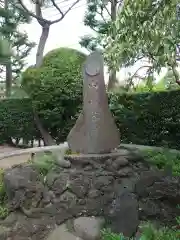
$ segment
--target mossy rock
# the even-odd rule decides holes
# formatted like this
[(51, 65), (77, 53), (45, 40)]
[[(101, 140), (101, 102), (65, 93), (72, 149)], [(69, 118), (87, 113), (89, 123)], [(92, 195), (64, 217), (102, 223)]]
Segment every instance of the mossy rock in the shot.
[(71, 149), (67, 149), (69, 150), (66, 150), (65, 155), (79, 155), (81, 153), (77, 152), (73, 152)]

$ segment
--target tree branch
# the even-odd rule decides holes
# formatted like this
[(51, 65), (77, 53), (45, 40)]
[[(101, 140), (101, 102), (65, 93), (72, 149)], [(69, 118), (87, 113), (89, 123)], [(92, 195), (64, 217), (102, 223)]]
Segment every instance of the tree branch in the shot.
[(46, 23), (50, 25), (51, 23), (51, 21), (45, 19), (39, 16), (38, 16), (32, 12), (27, 8), (23, 2), (23, 0), (18, 0), (18, 2), (21, 6), (21, 7), (16, 4), (14, 6), (20, 9), (21, 11), (22, 9), (22, 8), (32, 17), (36, 18), (38, 21)]
[(101, 12), (97, 11), (96, 10), (97, 14), (99, 14), (100, 15), (105, 23), (107, 23), (107, 22), (103, 15), (103, 11), (101, 9)]
[(56, 5), (55, 0), (51, 0), (52, 3), (54, 7), (58, 10), (61, 15), (61, 18), (65, 17), (64, 16), (63, 12), (61, 10), (57, 4)]
[(178, 43), (177, 46), (176, 46), (178, 50), (176, 52), (176, 61), (180, 61), (180, 55), (179, 57), (180, 53), (180, 47)]
[[(67, 10), (64, 14), (63, 12), (63, 14), (59, 19), (52, 21), (51, 20), (51, 24), (57, 23), (63, 19), (67, 14), (70, 10), (71, 12), (71, 9), (81, 0), (76, 0)], [(51, 0), (53, 4), (54, 1), (55, 0)], [(62, 12), (59, 7), (58, 7), (61, 12)]]
[(180, 85), (180, 81), (178, 72), (176, 71), (178, 70), (176, 70), (174, 65), (170, 65), (171, 68), (174, 76), (175, 78), (176, 83), (179, 85)]
[(138, 72), (138, 71), (143, 68), (150, 68), (148, 70), (153, 67), (151, 66), (147, 65), (149, 66), (142, 66), (136, 70), (136, 71), (129, 79), (129, 83), (127, 85), (127, 90), (129, 90), (129, 89), (133, 84), (134, 86), (133, 79), (135, 77), (137, 77), (141, 79), (142, 80), (146, 79), (144, 78), (146, 77), (142, 77), (136, 73)]
[(55, 2), (55, 0), (51, 0), (52, 3), (54, 7), (58, 10), (61, 15), (61, 17), (53, 21), (48, 20), (43, 18), (43, 17), (39, 15), (39, 16), (34, 13), (27, 8), (23, 2), (23, 0), (17, 0), (18, 2), (21, 6), (21, 7), (16, 5), (14, 6), (20, 9), (21, 11), (22, 9), (22, 8), (32, 17), (36, 18), (40, 24), (40, 25), (47, 24), (50, 26), (50, 25), (60, 22), (69, 12), (80, 0), (76, 0), (64, 13), (62, 11)]
[(139, 61), (140, 60), (146, 57), (142, 56), (140, 57), (139, 57), (135, 60), (133, 61), (133, 65)]
[(119, 13), (121, 13), (123, 9), (125, 4), (125, 0), (121, 0), (116, 2), (119, 3), (118, 6)]
[[(111, 17), (111, 13), (110, 12), (105, 4), (103, 4), (103, 6), (107, 12), (110, 17)], [(111, 2), (111, 4), (112, 4), (112, 3)]]
[(133, 78), (137, 75), (137, 74), (140, 69), (145, 68), (149, 68), (149, 69), (153, 67), (149, 65), (146, 66), (142, 66), (135, 71), (135, 73), (130, 77)]

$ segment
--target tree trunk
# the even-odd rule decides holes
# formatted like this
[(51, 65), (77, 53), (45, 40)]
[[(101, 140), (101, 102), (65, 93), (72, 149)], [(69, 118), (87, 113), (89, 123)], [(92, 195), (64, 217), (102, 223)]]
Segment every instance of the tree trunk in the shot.
[[(47, 41), (49, 34), (50, 25), (46, 23), (43, 24), (45, 25), (41, 25), (42, 27), (42, 31), (38, 46), (36, 57), (36, 66), (37, 68), (41, 66), (42, 65), (44, 49), (45, 49), (45, 45)], [(43, 139), (46, 146), (50, 145), (54, 145), (56, 144), (52, 137), (51, 136), (44, 128), (41, 123), (41, 121), (36, 111), (34, 109), (34, 117), (35, 123), (42, 136)]]
[(113, 89), (117, 81), (116, 76), (116, 70), (111, 69), (109, 74), (108, 89), (109, 90)]
[(34, 120), (36, 125), (42, 136), (44, 141), (44, 145), (47, 146), (56, 145), (56, 143), (48, 132), (44, 129), (42, 125), (39, 117), (35, 110), (34, 111)]
[[(115, 85), (116, 81), (116, 70), (112, 68), (111, 70), (110, 68), (109, 79), (108, 86), (108, 90), (112, 89)], [(118, 2), (117, 0), (112, 0), (111, 3), (111, 21), (114, 22), (116, 21), (117, 14), (117, 10)], [(112, 38), (114, 39), (116, 35), (115, 27), (114, 29), (113, 27), (112, 34)]]
[(10, 61), (6, 64), (6, 97), (10, 97), (11, 95), (12, 80), (12, 65)]
[(34, 144), (34, 140), (33, 138), (30, 142), (31, 148), (33, 148)]
[(38, 46), (37, 52), (36, 55), (36, 67), (40, 67), (42, 63), (43, 59), (43, 55), (45, 47), (46, 42), (48, 38), (49, 34), (50, 25), (45, 23), (43, 27), (42, 25), (42, 31)]
[[(10, 97), (11, 93), (12, 79), (12, 71), (11, 58), (9, 58), (7, 63), (5, 64), (6, 72), (6, 97)], [(5, 0), (4, 3), (4, 9), (7, 10), (8, 10), (8, 0)], [(9, 22), (8, 21), (8, 19), (6, 16), (5, 18), (5, 23)], [(9, 39), (9, 36), (8, 37)]]

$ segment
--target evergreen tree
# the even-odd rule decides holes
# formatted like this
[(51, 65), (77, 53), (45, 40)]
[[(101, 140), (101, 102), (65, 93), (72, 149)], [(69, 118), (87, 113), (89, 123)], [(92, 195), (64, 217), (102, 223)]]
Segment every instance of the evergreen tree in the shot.
[(25, 59), (34, 45), (34, 43), (30, 42), (26, 33), (21, 33), (17, 27), (21, 24), (30, 22), (30, 18), (25, 11), (16, 7), (15, 1), (11, 0), (5, 0), (1, 1), (0, 8), (0, 32), (3, 43), (1, 44), (6, 45), (6, 51), (3, 53), (5, 56), (0, 63), (3, 65), (2, 71), (4, 70), (5, 74), (6, 90), (6, 95), (8, 98), (11, 94), (11, 90), (12, 84), (15, 84), (17, 78), (19, 78), (21, 71), (25, 64)]

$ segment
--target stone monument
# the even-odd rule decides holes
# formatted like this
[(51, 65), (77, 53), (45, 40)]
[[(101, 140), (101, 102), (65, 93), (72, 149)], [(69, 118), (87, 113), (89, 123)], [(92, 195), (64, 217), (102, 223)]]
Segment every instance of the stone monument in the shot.
[(78, 152), (84, 154), (98, 154), (109, 153), (120, 144), (120, 136), (119, 132), (109, 108), (108, 103), (108, 97), (106, 91), (104, 79), (104, 70), (103, 57), (101, 53), (97, 51), (95, 51), (87, 57), (86, 61), (83, 67), (83, 109), (76, 123), (70, 132), (67, 138), (68, 143), (70, 148), (73, 152)]

